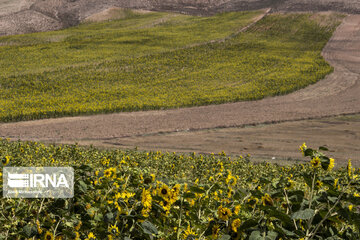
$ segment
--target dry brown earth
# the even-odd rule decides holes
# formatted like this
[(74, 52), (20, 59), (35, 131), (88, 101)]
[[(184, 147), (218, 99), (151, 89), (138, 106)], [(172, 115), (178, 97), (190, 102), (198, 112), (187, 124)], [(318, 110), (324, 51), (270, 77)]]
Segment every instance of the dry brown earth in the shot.
[(360, 0), (45, 0), (0, 0), (0, 35), (8, 35), (32, 32), (53, 30), (76, 25), (85, 19), (113, 7), (139, 9), (163, 11), (171, 11), (191, 14), (202, 15), (214, 14), (218, 12), (229, 11), (238, 11), (270, 8), (274, 11), (327, 11), (329, 10), (356, 14), (360, 14)]
[(287, 122), (275, 124), (270, 124), (232, 128), (222, 128), (192, 131), (188, 132), (187, 131), (126, 137), (99, 141), (87, 140), (81, 140), (79, 144), (88, 145), (92, 144), (101, 147), (132, 149), (136, 147), (140, 150), (159, 150), (171, 152), (178, 152), (217, 153), (224, 151), (229, 155), (242, 155), (251, 154), (256, 161), (269, 161), (284, 164), (288, 164), (300, 161), (308, 161), (308, 159), (304, 158), (298, 150), (299, 146), (305, 141), (309, 147), (314, 147), (325, 146), (329, 148), (328, 155), (336, 159), (337, 166), (345, 166), (348, 159), (352, 159), (352, 163), (360, 168), (360, 115), (346, 116), (318, 119)]
[[(180, 140), (172, 143), (177, 145), (176, 149), (185, 151), (190, 150), (189, 146), (196, 145), (198, 151), (205, 152), (210, 149), (204, 142), (208, 137), (202, 138), (201, 132), (192, 132), (204, 129), (238, 127), (249, 125), (281, 122), (308, 119), (322, 118), (335, 115), (360, 113), (360, 15), (352, 15), (347, 17), (337, 30), (323, 51), (323, 55), (328, 62), (335, 67), (335, 71), (324, 79), (313, 85), (288, 95), (269, 98), (257, 101), (232, 103), (218, 105), (158, 111), (137, 112), (40, 120), (36, 121), (0, 124), (0, 136), (16, 139), (44, 141), (49, 142), (90, 144), (111, 146), (134, 146), (145, 141), (151, 141), (159, 144), (152, 144), (151, 148), (163, 148), (162, 142), (166, 141), (163, 136), (149, 138), (143, 137), (150, 134), (155, 136), (163, 133), (182, 132), (190, 131), (190, 135), (184, 137)], [(341, 123), (321, 121), (299, 123), (305, 129), (309, 129), (307, 135), (302, 135), (296, 129), (300, 126), (290, 124), (269, 126), (242, 131), (230, 130), (225, 134), (223, 138), (232, 139), (241, 136), (244, 140), (262, 132), (267, 139), (276, 143), (274, 132), (279, 127), (285, 126), (282, 136), (282, 142), (290, 142), (282, 145), (278, 141), (277, 146), (282, 148), (280, 152), (275, 152), (269, 156), (283, 157), (296, 156), (289, 152), (297, 152), (297, 147), (299, 143), (308, 139), (316, 145), (328, 144), (333, 149), (339, 151), (340, 156), (343, 160), (347, 157), (353, 157), (357, 166), (359, 159), (359, 125), (357, 121), (346, 121)], [(267, 142), (259, 136), (259, 140), (254, 144), (249, 143), (244, 145), (247, 153), (254, 153), (259, 156), (267, 156), (272, 147), (265, 148)], [(228, 139), (228, 148), (219, 144), (219, 146), (230, 152), (241, 152), (241, 148), (236, 145), (232, 146)], [(331, 131), (337, 132), (338, 136), (346, 135), (337, 141), (329, 142), (323, 140), (331, 137)], [(314, 124), (318, 124), (316, 128), (322, 129), (322, 133), (314, 131)], [(349, 156), (341, 155), (340, 151), (346, 151)], [(169, 139), (179, 136), (169, 134)], [(310, 136), (314, 135), (319, 136), (311, 140)], [(220, 133), (218, 137), (211, 136), (217, 139), (222, 138)], [(145, 149), (151, 145), (144, 144)], [(227, 136), (233, 131), (232, 137)], [(271, 133), (270, 128), (276, 128)]]

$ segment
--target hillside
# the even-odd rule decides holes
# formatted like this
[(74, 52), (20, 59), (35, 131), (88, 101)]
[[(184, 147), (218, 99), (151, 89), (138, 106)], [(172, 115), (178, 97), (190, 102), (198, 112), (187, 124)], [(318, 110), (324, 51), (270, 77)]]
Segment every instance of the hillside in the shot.
[[(270, 14), (253, 25), (255, 19), (264, 15), (259, 11), (224, 13), (209, 17), (201, 17), (178, 14), (154, 12), (145, 14), (128, 10), (118, 12), (126, 18), (107, 22), (83, 24), (60, 31), (3, 37), (0, 40), (2, 55), (0, 62), (0, 106), (3, 106), (0, 115), (0, 121), (15, 121), (74, 115), (187, 107), (259, 99), (270, 96), (283, 95), (307, 86), (325, 77), (332, 69), (321, 56), (321, 51), (342, 19), (340, 14), (327, 15), (329, 25), (325, 27), (318, 24), (316, 14)], [(237, 34), (244, 27), (247, 31)]]
[(10, 1), (2, 0), (0, 3), (0, 36), (42, 31), (55, 30), (76, 25), (88, 17), (104, 10), (114, 7), (141, 9), (160, 11), (171, 11), (197, 15), (207, 15), (227, 11), (237, 11), (252, 10), (271, 7), (273, 11), (327, 11), (329, 10), (350, 13), (360, 13), (360, 1), (356, 0), (161, 0), (111, 0), (107, 1), (103, 0), (38, 0), (20, 1), (22, 0)]

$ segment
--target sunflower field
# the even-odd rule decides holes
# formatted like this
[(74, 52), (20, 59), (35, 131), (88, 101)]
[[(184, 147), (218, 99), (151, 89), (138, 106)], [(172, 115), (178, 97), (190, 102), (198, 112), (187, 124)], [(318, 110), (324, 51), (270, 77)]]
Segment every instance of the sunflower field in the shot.
[[(270, 14), (242, 33), (233, 35), (239, 30), (253, 22), (254, 17), (259, 16), (261, 12), (224, 13), (209, 17), (199, 17), (166, 13), (135, 14), (130, 11), (125, 19), (94, 23), (85, 23), (78, 26), (60, 31), (13, 36), (0, 37), (0, 121), (4, 122), (87, 114), (184, 107), (259, 99), (269, 96), (285, 94), (307, 86), (320, 80), (332, 71), (332, 67), (326, 63), (321, 55), (321, 51), (342, 19), (341, 15), (333, 13), (329, 18), (338, 19), (323, 25), (313, 19), (313, 14)], [(225, 41), (217, 41), (229, 36), (233, 36)]]
[(101, 150), (91, 147), (85, 148), (74, 145), (46, 145), (35, 142), (12, 142), (3, 138), (0, 142), (0, 152), (1, 166), (72, 166), (75, 171), (75, 193), (72, 199), (28, 199), (0, 198), (0, 239), (87, 239), (127, 239), (181, 239), (186, 240), (216, 239), (220, 240), (239, 239), (360, 239), (360, 170), (352, 167), (350, 159), (346, 168), (334, 168), (337, 161), (323, 154), (327, 148), (311, 149), (304, 144), (300, 147), (301, 153), (309, 159), (308, 163), (282, 166), (267, 163), (255, 164), (249, 161), (250, 156), (229, 157), (224, 152), (209, 155), (193, 154), (181, 155), (173, 153), (111, 150)]

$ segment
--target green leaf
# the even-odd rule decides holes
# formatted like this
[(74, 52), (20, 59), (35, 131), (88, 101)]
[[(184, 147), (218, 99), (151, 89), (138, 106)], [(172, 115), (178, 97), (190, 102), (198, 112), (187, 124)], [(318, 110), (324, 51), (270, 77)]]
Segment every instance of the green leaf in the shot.
[(292, 215), (292, 219), (298, 219), (307, 220), (315, 216), (315, 211), (312, 209), (304, 209), (306, 210), (301, 210), (297, 212), (296, 212)]
[(110, 213), (105, 214), (104, 218), (104, 222), (109, 223), (113, 222), (113, 221), (115, 218), (114, 214), (112, 212), (108, 212)]
[(206, 191), (200, 188), (195, 186), (191, 186), (190, 189), (191, 192), (198, 193), (205, 193)]
[(32, 226), (28, 224), (29, 225), (27, 225), (23, 228), (23, 232), (26, 237), (29, 238), (30, 238), (36, 235), (37, 234), (37, 230), (36, 227)]
[(319, 151), (329, 151), (329, 149), (323, 146), (320, 146), (319, 149)]
[(289, 237), (292, 237), (297, 236), (295, 233), (284, 228), (279, 224), (276, 224), (275, 226), (275, 230), (280, 233)]
[(87, 212), (89, 214), (95, 214), (98, 210), (98, 208), (94, 207), (92, 207), (88, 209)]
[(258, 225), (258, 221), (253, 219), (250, 219), (246, 221), (240, 226), (240, 230), (248, 229), (254, 227)]
[(249, 239), (250, 240), (264, 240), (264, 239), (263, 235), (262, 237), (260, 231), (253, 231), (250, 236)]
[(309, 148), (308, 148), (304, 151), (304, 155), (305, 157), (308, 156), (313, 156), (315, 151), (313, 149)]
[(304, 197), (304, 192), (300, 190), (296, 190), (298, 191), (290, 191), (288, 194), (289, 197), (288, 197), (292, 204), (297, 203), (301, 203), (303, 201)]
[(264, 211), (266, 211), (269, 215), (278, 219), (282, 221), (282, 223), (283, 223), (288, 226), (292, 226), (292, 219), (286, 214), (278, 210), (274, 207), (269, 207), (270, 206), (266, 207), (262, 207)]
[(80, 191), (85, 192), (83, 193), (87, 192), (88, 188), (85, 182), (83, 181), (79, 181), (79, 187)]
[(149, 234), (149, 235), (156, 234), (154, 235), (158, 234), (158, 231), (155, 225), (154, 226), (151, 222), (147, 221), (145, 221), (141, 223), (144, 233)]
[(276, 239), (278, 235), (278, 233), (271, 231), (270, 230), (267, 234), (266, 239), (272, 240), (276, 240)]
[[(303, 177), (307, 185), (311, 188), (312, 186), (313, 178), (314, 177), (308, 174), (304, 174)], [(316, 178), (315, 181), (316, 183)]]
[(188, 192), (182, 195), (184, 196), (182, 197), (187, 198), (195, 198), (196, 197), (194, 193), (190, 192)]
[(212, 235), (212, 230), (213, 226), (217, 223), (213, 220), (208, 224), (207, 230), (206, 228), (204, 235), (207, 236)]
[(26, 225), (23, 229), (23, 232), (25, 236), (29, 238), (33, 236), (31, 235), (32, 233), (31, 226), (30, 225)]
[(65, 222), (65, 226), (67, 226), (71, 228), (75, 227), (74, 226), (73, 222)]
[(222, 236), (217, 239), (220, 240), (230, 240), (231, 238), (231, 236), (227, 235), (222, 235)]

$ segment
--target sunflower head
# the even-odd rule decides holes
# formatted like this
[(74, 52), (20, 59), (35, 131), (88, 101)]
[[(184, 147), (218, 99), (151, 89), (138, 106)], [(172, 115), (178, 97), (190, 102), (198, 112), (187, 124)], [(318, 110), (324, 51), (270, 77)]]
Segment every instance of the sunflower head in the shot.
[(53, 240), (54, 238), (54, 236), (51, 232), (47, 231), (44, 236), (44, 240)]
[(348, 176), (351, 177), (352, 173), (352, 166), (351, 159), (348, 160), (347, 168)]
[(107, 169), (104, 171), (104, 175), (106, 178), (110, 178), (112, 173), (113, 172), (109, 169)]
[(10, 156), (6, 156), (2, 159), (2, 163), (4, 167), (5, 166), (9, 164), (11, 156), (10, 158)]
[(226, 221), (232, 216), (232, 214), (231, 210), (225, 207), (220, 206), (218, 209), (218, 215), (219, 219)]
[(116, 225), (115, 223), (114, 225), (110, 225), (108, 229), (108, 231), (114, 235), (118, 235), (119, 234), (119, 230), (117, 226)]
[(162, 186), (158, 188), (158, 195), (165, 199), (166, 199), (170, 198), (171, 194), (171, 190), (169, 188), (166, 184), (163, 184)]
[(257, 205), (259, 201), (259, 199), (253, 196), (247, 200), (247, 202), (252, 208), (256, 207), (254, 206)]
[(142, 192), (141, 198), (143, 199), (141, 201), (145, 209), (146, 208), (151, 208), (152, 206), (152, 198), (150, 189), (148, 190), (147, 190), (144, 188)]
[(315, 184), (316, 188), (319, 189), (323, 186), (323, 182), (322, 182), (319, 180), (317, 180)]
[(264, 206), (271, 206), (273, 205), (273, 201), (269, 194), (266, 193), (262, 198), (262, 202)]
[(327, 171), (331, 171), (334, 167), (335, 163), (335, 160), (332, 158), (330, 158), (330, 161), (328, 166)]
[(317, 168), (321, 166), (321, 162), (319, 157), (314, 157), (311, 161), (310, 163), (312, 168)]
[(80, 235), (78, 231), (75, 231), (75, 240), (80, 240)]
[(291, 178), (288, 178), (287, 183), (286, 181), (285, 189), (288, 190), (293, 188), (295, 183)]
[(88, 235), (87, 239), (84, 240), (96, 240), (96, 237), (91, 231)]
[(299, 149), (303, 154), (304, 155), (305, 155), (305, 151), (307, 148), (306, 143), (303, 143), (299, 148)]
[(211, 231), (212, 229), (212, 236), (213, 238), (217, 238), (218, 235), (220, 230), (220, 226), (217, 224), (216, 224), (212, 227)]
[(109, 168), (104, 171), (104, 176), (107, 178), (111, 178), (111, 177), (115, 178), (116, 176), (116, 169), (114, 168)]
[(184, 232), (183, 235), (184, 240), (185, 239), (195, 239), (196, 235), (196, 234), (191, 228), (189, 224), (187, 228)]
[(241, 220), (238, 218), (234, 220), (231, 225), (233, 231), (236, 232), (238, 231), (236, 230), (240, 227), (241, 223)]

